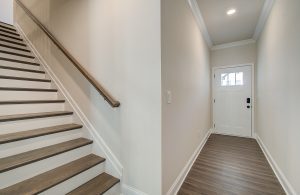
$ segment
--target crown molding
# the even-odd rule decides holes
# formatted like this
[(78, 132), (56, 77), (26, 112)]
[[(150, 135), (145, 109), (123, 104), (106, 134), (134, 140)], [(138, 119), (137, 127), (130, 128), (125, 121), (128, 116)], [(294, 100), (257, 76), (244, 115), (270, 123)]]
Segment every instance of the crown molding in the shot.
[(211, 49), (212, 51), (217, 50), (229, 48), (233, 47), (246, 45), (256, 43), (256, 40), (252, 39), (249, 39), (245, 40), (239, 41), (228, 43), (223, 44), (212, 46)]
[(276, 0), (266, 0), (263, 7), (262, 11), (260, 15), (259, 20), (257, 24), (255, 32), (253, 36), (254, 41), (255, 40), (258, 40), (259, 37), (264, 28), (266, 22), (270, 14), (275, 1)]
[(185, 0), (189, 3), (188, 4), (190, 7), (199, 27), (208, 46), (209, 47), (211, 48), (213, 45), (205, 23), (202, 15), (197, 2), (196, 0)]

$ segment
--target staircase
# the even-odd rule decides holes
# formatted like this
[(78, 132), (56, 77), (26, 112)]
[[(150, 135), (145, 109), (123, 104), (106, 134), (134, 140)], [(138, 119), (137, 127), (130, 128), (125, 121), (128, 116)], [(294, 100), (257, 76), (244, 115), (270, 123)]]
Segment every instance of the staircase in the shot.
[(119, 183), (118, 179), (104, 172), (105, 168), (105, 159), (92, 153), (92, 147), (93, 141), (84, 137), (83, 126), (74, 122), (76, 121), (72, 111), (68, 111), (67, 103), (53, 86), (54, 86), (40, 64), (17, 31), (15, 27), (4, 23), (0, 23), (0, 195), (45, 194), (57, 195), (64, 194), (115, 194), (112, 189)]

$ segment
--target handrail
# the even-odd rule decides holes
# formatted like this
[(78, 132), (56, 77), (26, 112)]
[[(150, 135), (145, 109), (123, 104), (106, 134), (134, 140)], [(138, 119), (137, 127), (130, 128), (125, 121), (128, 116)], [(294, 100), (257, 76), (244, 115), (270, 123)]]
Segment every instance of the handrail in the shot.
[(35, 16), (31, 13), (29, 9), (27, 9), (25, 5), (19, 0), (15, 0), (19, 5), (32, 20), (40, 27), (43, 32), (47, 34), (47, 35), (53, 42), (65, 55), (73, 64), (83, 75), (95, 88), (104, 98), (112, 107), (118, 107), (120, 106), (120, 102), (116, 100), (98, 83), (94, 77), (87, 72), (87, 71), (66, 49), (54, 36)]

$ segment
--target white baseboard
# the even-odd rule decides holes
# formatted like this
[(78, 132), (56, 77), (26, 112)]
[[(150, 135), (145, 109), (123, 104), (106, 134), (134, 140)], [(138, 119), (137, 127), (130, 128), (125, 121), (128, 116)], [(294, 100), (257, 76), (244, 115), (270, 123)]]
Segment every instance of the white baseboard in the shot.
[(167, 195), (176, 195), (180, 189), (184, 181), (197, 158), (203, 148), (203, 147), (207, 141), (211, 133), (211, 128), (206, 134), (204, 138), (203, 138), (201, 142), (196, 149), (178, 176), (171, 187), (167, 193)]
[(287, 195), (297, 195), (296, 191), (294, 190), (292, 186), (287, 179), (279, 167), (269, 151), (262, 141), (258, 134), (255, 134), (256, 139), (259, 145), (266, 157), (271, 167), (279, 181), (285, 191)]
[(120, 195), (147, 195), (147, 194), (139, 190), (127, 185), (123, 184), (122, 187), (122, 194)]
[(68, 91), (60, 81), (56, 75), (52, 70), (43, 57), (39, 53), (35, 47), (31, 42), (22, 29), (16, 22), (15, 25), (18, 30), (31, 50), (37, 58), (41, 63), (42, 67), (44, 68), (46, 72), (57, 87), (59, 91), (64, 97), (70, 105), (73, 110), (75, 115), (79, 118), (90, 134), (94, 141), (93, 145), (96, 146), (96, 152), (101, 153), (106, 160), (106, 172), (116, 177), (121, 178), (123, 173), (123, 166), (117, 158), (113, 153), (100, 135), (96, 130), (96, 129), (89, 120), (72, 97)]

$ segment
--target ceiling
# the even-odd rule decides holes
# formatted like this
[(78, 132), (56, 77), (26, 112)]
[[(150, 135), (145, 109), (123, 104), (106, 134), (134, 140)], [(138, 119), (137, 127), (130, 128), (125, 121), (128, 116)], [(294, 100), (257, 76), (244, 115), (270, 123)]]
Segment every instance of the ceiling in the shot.
[[(252, 39), (254, 35), (261, 14), (264, 6), (265, 0), (196, 0), (208, 33), (210, 39), (213, 45), (217, 45), (240, 41), (245, 40)], [(226, 13), (228, 9), (236, 9), (236, 14), (228, 16)]]

